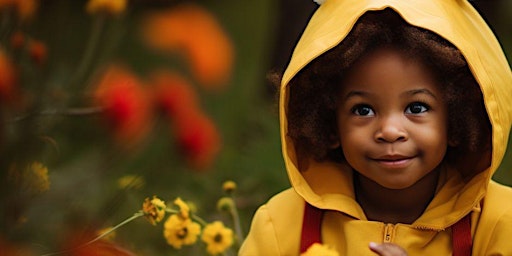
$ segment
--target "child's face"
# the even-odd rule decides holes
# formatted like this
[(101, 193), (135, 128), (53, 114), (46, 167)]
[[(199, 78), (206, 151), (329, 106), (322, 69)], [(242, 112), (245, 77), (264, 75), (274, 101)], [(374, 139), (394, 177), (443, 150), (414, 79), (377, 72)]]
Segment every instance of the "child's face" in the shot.
[(361, 174), (387, 188), (394, 189), (408, 188), (438, 166), (443, 159), (447, 148), (447, 109), (441, 93), (438, 89), (436, 81), (427, 68), (419, 62), (411, 60), (396, 50), (386, 48), (382, 48), (369, 54), (355, 64), (344, 81), (339, 97), (337, 114), (338, 122), (338, 134), (345, 157), (349, 165)]

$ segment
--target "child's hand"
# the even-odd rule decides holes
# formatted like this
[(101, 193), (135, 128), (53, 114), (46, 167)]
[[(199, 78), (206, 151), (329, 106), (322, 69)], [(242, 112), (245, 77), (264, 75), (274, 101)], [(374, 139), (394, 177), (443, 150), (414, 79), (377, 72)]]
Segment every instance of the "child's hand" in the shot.
[(391, 243), (385, 243), (379, 244), (372, 242), (369, 245), (370, 249), (374, 252), (381, 256), (406, 256), (408, 255), (406, 251), (401, 247), (395, 244)]

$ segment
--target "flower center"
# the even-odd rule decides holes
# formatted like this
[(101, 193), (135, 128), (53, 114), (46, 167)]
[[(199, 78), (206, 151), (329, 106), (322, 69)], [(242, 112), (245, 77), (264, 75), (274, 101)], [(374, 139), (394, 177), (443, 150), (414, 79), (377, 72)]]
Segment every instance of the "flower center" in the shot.
[(213, 242), (220, 243), (222, 242), (222, 235), (219, 233), (217, 233), (214, 237), (213, 239), (215, 241)]
[(185, 226), (184, 228), (178, 231), (177, 234), (177, 238), (181, 240), (185, 239), (188, 233), (188, 230)]

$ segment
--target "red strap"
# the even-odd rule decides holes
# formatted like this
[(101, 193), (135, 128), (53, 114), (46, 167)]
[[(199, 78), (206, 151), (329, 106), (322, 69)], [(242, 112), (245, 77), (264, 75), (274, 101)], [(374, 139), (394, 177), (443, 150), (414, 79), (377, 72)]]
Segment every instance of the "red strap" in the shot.
[[(314, 243), (321, 243), (321, 227), (323, 216), (323, 210), (317, 208), (306, 202), (304, 211), (300, 247), (300, 252), (303, 253)], [(471, 214), (468, 214), (452, 226), (452, 244), (453, 256), (471, 256), (472, 247), (471, 226)]]
[(321, 225), (323, 217), (323, 210), (317, 208), (313, 206), (306, 202), (304, 212), (301, 237), (300, 252), (303, 253), (314, 243), (321, 243)]
[(471, 256), (472, 247), (471, 226), (471, 214), (468, 214), (452, 226), (452, 240), (453, 256)]

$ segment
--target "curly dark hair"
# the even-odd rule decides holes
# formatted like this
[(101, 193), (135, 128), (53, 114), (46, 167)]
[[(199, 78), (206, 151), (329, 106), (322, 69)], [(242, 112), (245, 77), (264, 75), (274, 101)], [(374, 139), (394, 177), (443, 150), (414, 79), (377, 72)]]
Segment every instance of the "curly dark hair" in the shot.
[(446, 159), (456, 161), (460, 156), (470, 153), (482, 152), (490, 149), (490, 136), (491, 126), (483, 104), (482, 95), (478, 85), (470, 71), (468, 65), (460, 51), (449, 42), (431, 31), (413, 26), (407, 23), (395, 12), (390, 9), (380, 11), (369, 11), (359, 19), (350, 33), (340, 44), (315, 59), (297, 74), (289, 83), (290, 91), (287, 116), (288, 120), (288, 136), (294, 140), (297, 152), (312, 155), (318, 160), (327, 160), (340, 161), (344, 159), (341, 148), (331, 149), (336, 132), (336, 111), (337, 97), (344, 74), (361, 57), (378, 48), (390, 46), (401, 51), (409, 58), (419, 60), (432, 70), (438, 81), (448, 108), (448, 138), (455, 145), (448, 147)]

